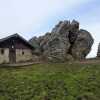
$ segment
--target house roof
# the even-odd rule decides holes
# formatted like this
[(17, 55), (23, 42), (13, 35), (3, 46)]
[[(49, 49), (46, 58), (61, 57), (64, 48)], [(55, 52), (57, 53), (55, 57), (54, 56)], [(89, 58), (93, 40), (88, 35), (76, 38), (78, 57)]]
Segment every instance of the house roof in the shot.
[(17, 33), (12, 35), (11, 35), (5, 38), (0, 39), (0, 43), (1, 43), (11, 38), (16, 37), (20, 39), (31, 48), (34, 49), (34, 45), (33, 47), (28, 41), (18, 34)]

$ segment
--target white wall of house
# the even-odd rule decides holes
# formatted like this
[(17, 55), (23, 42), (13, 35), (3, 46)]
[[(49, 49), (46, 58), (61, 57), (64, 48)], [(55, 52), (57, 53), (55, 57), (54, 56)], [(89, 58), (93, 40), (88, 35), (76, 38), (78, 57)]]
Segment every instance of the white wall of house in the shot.
[(32, 50), (28, 49), (16, 49), (16, 62), (20, 62), (32, 60)]
[(4, 48), (0, 48), (0, 64), (5, 63), (9, 63), (9, 49), (7, 48), (2, 49)]
[[(32, 50), (28, 49), (16, 49), (16, 63), (21, 62), (28, 61), (33, 59)], [(7, 48), (0, 48), (0, 64), (9, 63), (9, 49)]]

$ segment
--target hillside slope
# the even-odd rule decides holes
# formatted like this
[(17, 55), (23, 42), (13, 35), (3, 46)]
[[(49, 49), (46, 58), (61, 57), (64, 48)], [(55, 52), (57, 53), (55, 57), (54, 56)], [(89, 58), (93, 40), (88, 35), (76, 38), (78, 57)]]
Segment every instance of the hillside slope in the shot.
[(63, 63), (59, 64), (40, 64), (31, 66), (15, 68), (0, 68), (0, 100), (100, 100), (100, 63), (95, 64), (93, 63), (89, 64), (81, 63)]

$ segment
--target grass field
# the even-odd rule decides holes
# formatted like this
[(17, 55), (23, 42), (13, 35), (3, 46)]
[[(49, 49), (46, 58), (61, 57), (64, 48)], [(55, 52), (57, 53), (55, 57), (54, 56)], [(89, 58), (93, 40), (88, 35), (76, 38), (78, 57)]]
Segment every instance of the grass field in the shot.
[(57, 64), (37, 64), (32, 66), (13, 68), (5, 68), (1, 67), (0, 70), (0, 100), (100, 100), (100, 63), (90, 63), (92, 64), (86, 63), (60, 63)]

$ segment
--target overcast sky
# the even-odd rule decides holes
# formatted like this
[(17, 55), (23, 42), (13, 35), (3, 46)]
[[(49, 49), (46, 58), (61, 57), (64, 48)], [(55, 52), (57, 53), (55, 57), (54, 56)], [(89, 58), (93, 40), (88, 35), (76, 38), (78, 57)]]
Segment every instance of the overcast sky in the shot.
[(98, 44), (100, 41), (100, 32), (99, 34), (100, 28), (100, 0), (0, 0), (0, 38), (10, 35), (14, 33), (18, 33), (22, 36), (28, 40), (29, 39), (34, 36), (39, 36), (44, 34), (49, 31), (61, 20), (70, 20), (75, 19), (80, 22), (80, 27), (87, 30), (91, 33), (95, 40), (95, 42), (92, 48), (92, 50), (88, 57), (92, 57), (96, 56), (97, 48)]

